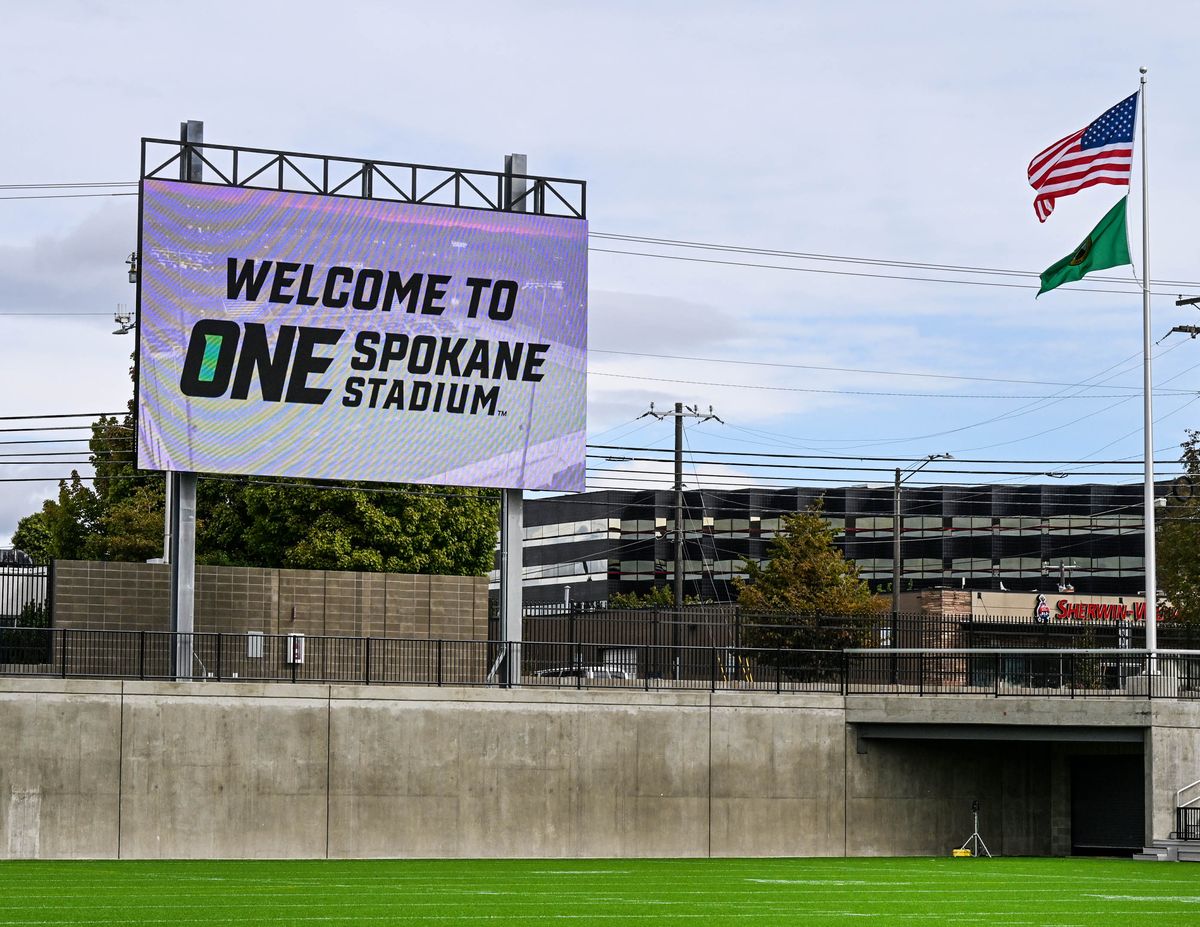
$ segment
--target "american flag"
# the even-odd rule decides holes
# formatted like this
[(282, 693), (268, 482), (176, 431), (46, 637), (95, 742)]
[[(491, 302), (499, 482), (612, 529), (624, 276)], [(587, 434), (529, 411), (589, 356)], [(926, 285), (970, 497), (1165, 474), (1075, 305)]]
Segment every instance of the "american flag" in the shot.
[(1037, 155), (1030, 163), (1028, 169), (1029, 184), (1038, 192), (1033, 207), (1039, 220), (1044, 223), (1053, 210), (1056, 197), (1072, 194), (1096, 184), (1129, 185), (1137, 99), (1136, 92), (1111, 108), (1086, 127), (1056, 142)]

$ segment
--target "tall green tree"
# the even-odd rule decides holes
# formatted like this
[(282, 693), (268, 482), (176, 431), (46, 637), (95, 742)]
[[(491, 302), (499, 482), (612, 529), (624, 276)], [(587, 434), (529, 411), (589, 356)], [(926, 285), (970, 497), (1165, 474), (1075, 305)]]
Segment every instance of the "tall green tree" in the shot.
[(1174, 609), (1177, 620), (1200, 623), (1200, 431), (1189, 430), (1187, 440), (1183, 442), (1181, 459), (1186, 475), (1176, 482), (1175, 491), (1167, 495), (1165, 505), (1156, 520), (1157, 564), (1158, 586)]
[(57, 498), (45, 500), (40, 510), (21, 519), (13, 536), (13, 545), (27, 553), (36, 560), (43, 562), (50, 559), (80, 559), (85, 558), (100, 515), (100, 510), (94, 495), (73, 470), (71, 478), (60, 482)]
[(481, 575), (491, 569), (497, 525), (497, 496), (490, 491), (431, 487), (351, 485), (324, 489), (302, 483), (249, 483), (244, 490), (244, 559), (292, 568)]
[[(491, 569), (498, 521), (498, 497), (495, 491), (400, 485), (343, 484), (324, 488), (305, 481), (222, 476), (200, 478), (197, 491), (197, 560), (202, 563), (265, 567), (481, 575)], [(82, 559), (142, 561), (162, 555), (165, 484), (164, 474), (136, 469), (133, 401), (123, 417), (103, 417), (93, 424), (90, 451), (96, 477), (90, 488), (76, 475), (60, 484), (58, 497), (19, 522), (13, 544), (39, 559)]]
[(880, 614), (884, 606), (859, 576), (856, 564), (846, 560), (835, 544), (835, 529), (824, 519), (819, 504), (808, 510), (783, 516), (781, 530), (768, 548), (769, 560), (765, 567), (748, 559), (743, 566), (748, 578), (735, 580), (739, 606), (749, 619), (742, 637), (745, 644), (754, 648), (832, 649), (863, 644), (869, 633), (868, 622), (823, 622), (821, 617), (866, 618)]
[(45, 562), (53, 557), (53, 531), (48, 510), (55, 503), (51, 500), (46, 500), (41, 509), (20, 519), (12, 538), (13, 546), (27, 553), (37, 562)]

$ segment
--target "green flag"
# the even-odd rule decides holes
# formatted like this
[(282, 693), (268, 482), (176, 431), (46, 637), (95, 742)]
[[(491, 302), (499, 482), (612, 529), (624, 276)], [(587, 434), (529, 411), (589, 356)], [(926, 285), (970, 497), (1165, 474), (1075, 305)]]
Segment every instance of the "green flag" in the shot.
[(1115, 204), (1073, 253), (1050, 266), (1040, 275), (1041, 285), (1038, 296), (1065, 283), (1077, 281), (1090, 272), (1132, 263), (1128, 249), (1126, 226), (1126, 210), (1127, 196)]

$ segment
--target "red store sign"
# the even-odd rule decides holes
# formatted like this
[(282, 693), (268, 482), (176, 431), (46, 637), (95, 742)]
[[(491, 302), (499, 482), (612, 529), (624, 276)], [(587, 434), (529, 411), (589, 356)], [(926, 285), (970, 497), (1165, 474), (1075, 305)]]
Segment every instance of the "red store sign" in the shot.
[(1058, 619), (1089, 620), (1124, 620), (1145, 621), (1146, 602), (1137, 602), (1130, 605), (1087, 602), (1074, 602), (1065, 598), (1057, 601), (1055, 616)]

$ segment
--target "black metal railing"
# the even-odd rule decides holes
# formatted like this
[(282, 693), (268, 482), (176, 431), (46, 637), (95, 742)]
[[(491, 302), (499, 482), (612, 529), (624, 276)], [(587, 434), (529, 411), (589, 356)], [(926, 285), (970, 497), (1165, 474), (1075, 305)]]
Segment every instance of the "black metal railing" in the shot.
[[(847, 647), (867, 647), (1039, 649), (1145, 649), (1145, 621), (1114, 619), (1056, 619), (1040, 622), (1032, 612), (990, 615), (902, 613), (894, 617), (890, 612), (861, 616), (748, 612), (733, 605), (706, 605), (650, 609), (570, 608), (559, 605), (527, 605), (523, 618), (524, 634), (528, 639), (578, 642), (586, 644), (619, 645), (678, 643), (685, 646), (786, 646), (801, 649), (841, 649)], [(1165, 649), (1200, 650), (1200, 624), (1175, 621), (1158, 621), (1158, 644)], [(499, 636), (498, 619), (490, 624), (491, 636)]]
[(996, 649), (956, 650), (878, 649), (847, 651), (847, 694), (988, 695), (1002, 697), (1011, 695), (1074, 698), (1099, 697), (1200, 698), (1200, 651), (1159, 651), (1152, 655), (1143, 650), (1014, 650)]
[(441, 640), (218, 633), (0, 628), (0, 675), (137, 679), (479, 686), (504, 684), (655, 689), (692, 689), (859, 694), (964, 695), (1078, 698), (1200, 698), (1200, 651), (1069, 650), (857, 649), (842, 650), (640, 644), (613, 649), (578, 642)]
[(1176, 808), (1176, 838), (1184, 840), (1200, 840), (1200, 806), (1184, 806)]

